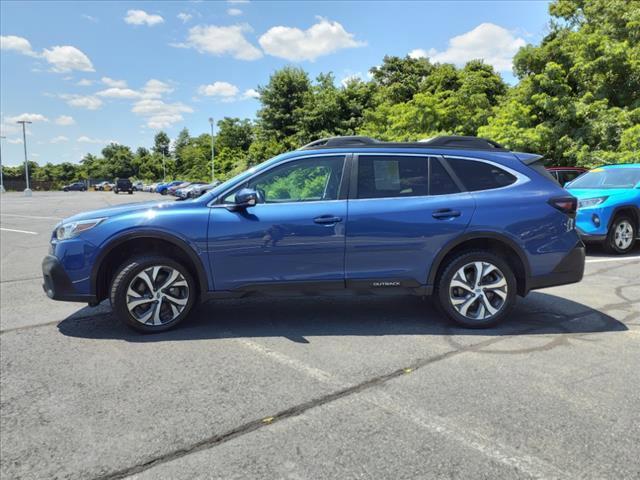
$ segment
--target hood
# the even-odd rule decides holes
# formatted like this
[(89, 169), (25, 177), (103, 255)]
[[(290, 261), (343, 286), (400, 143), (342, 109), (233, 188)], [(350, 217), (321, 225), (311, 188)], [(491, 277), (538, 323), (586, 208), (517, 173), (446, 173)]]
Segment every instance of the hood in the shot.
[(63, 223), (75, 221), (99, 218), (107, 218), (119, 215), (133, 213), (138, 211), (163, 209), (169, 209), (174, 208), (179, 205), (179, 202), (172, 201), (154, 201), (123, 204), (102, 209), (87, 211), (64, 219)]
[(632, 191), (632, 189), (601, 189), (597, 188), (591, 189), (573, 189), (569, 188), (567, 190), (570, 194), (579, 199), (583, 199), (599, 197), (605, 196), (610, 197), (618, 195), (629, 195)]

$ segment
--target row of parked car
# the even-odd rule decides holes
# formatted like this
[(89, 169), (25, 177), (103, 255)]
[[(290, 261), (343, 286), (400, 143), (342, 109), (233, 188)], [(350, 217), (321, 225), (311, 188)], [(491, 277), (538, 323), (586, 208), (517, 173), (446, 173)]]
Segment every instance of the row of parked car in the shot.
[(159, 193), (163, 195), (171, 195), (180, 199), (197, 198), (213, 188), (221, 182), (216, 181), (211, 183), (199, 182), (187, 182), (179, 180), (169, 181), (171, 182), (147, 184), (142, 187), (142, 191), (154, 193)]

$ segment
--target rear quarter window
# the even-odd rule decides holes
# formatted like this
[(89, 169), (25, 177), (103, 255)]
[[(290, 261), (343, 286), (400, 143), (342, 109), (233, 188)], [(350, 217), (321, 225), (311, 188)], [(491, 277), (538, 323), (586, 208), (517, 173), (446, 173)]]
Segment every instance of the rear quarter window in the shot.
[(447, 158), (447, 161), (457, 176), (468, 191), (476, 191), (487, 190), (505, 187), (516, 182), (517, 178), (513, 175), (505, 170), (492, 164), (477, 160), (468, 160)]

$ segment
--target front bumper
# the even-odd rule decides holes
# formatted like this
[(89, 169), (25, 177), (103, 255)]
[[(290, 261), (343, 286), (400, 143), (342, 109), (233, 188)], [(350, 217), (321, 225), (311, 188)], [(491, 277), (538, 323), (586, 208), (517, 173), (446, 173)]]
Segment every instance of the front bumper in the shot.
[(606, 234), (596, 234), (588, 233), (577, 227), (576, 229), (581, 239), (585, 243), (600, 243), (605, 241), (607, 236)]
[(528, 289), (531, 290), (561, 285), (575, 283), (581, 281), (584, 273), (585, 259), (585, 247), (581, 240), (575, 246), (558, 264), (551, 273), (537, 276), (531, 277), (529, 282)]
[(64, 269), (58, 258), (52, 255), (48, 255), (43, 259), (42, 266), (44, 281), (43, 288), (48, 297), (55, 300), (75, 302), (95, 303), (96, 299), (94, 295), (78, 294), (71, 280)]

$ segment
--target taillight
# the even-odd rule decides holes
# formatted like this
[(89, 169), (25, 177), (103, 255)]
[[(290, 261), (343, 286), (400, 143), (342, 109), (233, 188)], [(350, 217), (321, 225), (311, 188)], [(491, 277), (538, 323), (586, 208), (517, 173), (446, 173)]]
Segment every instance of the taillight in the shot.
[(570, 196), (563, 196), (551, 198), (548, 202), (550, 205), (571, 217), (574, 218), (576, 214), (577, 208), (577, 198)]

